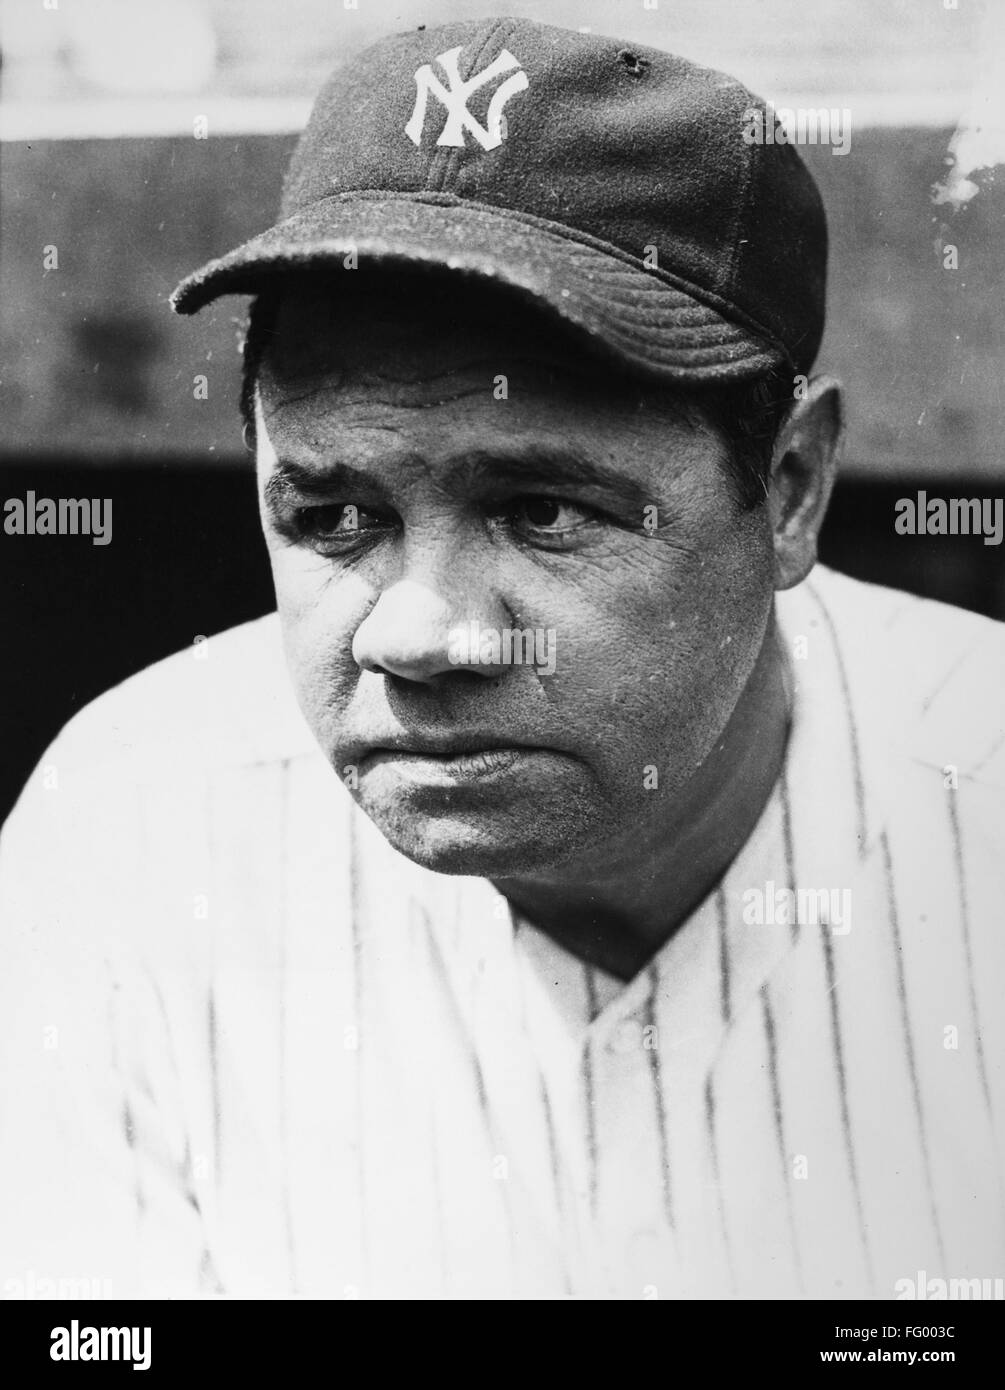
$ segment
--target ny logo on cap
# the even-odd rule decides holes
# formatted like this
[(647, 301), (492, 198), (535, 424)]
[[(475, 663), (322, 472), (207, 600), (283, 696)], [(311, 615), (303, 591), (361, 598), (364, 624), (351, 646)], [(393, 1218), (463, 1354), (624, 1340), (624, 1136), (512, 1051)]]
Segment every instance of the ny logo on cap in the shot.
[[(512, 96), (528, 87), (528, 78), (515, 57), (505, 48), (491, 64), (466, 82), (461, 79), (458, 69), (458, 57), (462, 48), (458, 46), (437, 56), (436, 60), (446, 74), (450, 85), (445, 88), (429, 64), (422, 65), (414, 74), (417, 91), (415, 106), (404, 133), (419, 147), (423, 131), (428, 97), (433, 94), (445, 109), (447, 116), (443, 129), (436, 143), (440, 146), (465, 147), (464, 132), (468, 130), (485, 151), (492, 150), (501, 144), (503, 139), (503, 107)], [(487, 124), (483, 127), (468, 111), (466, 103), (470, 96), (482, 86), (515, 68), (520, 69), (499, 86), (490, 100), (487, 113)]]

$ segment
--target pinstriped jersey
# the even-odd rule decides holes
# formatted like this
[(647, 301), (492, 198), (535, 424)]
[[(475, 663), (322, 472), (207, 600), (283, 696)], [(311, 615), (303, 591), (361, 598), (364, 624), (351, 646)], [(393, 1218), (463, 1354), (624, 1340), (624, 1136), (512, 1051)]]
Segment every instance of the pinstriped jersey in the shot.
[(818, 569), (776, 602), (796, 693), (784, 768), (750, 836), (720, 882), (636, 977), (624, 983), (577, 959), (521, 918), (486, 880), (433, 874), (399, 856), (354, 806), (307, 731), (286, 683), (275, 616), (211, 639), (206, 652), (169, 658), (94, 703), (70, 724), (45, 756), (0, 840), (3, 905), (0, 1010), (0, 1287), (11, 1297), (26, 1280), (95, 1280), (114, 1295), (378, 1298), (896, 1298), (911, 1280), (996, 1278), (1005, 1274), (1002, 1144), (1005, 1056), (1003, 634), (994, 622)]

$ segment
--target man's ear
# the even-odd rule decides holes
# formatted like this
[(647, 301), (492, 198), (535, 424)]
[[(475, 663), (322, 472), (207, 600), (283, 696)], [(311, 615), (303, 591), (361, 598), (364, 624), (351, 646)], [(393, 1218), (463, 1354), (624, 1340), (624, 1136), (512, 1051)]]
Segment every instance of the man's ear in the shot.
[(775, 589), (784, 590), (801, 583), (816, 562), (818, 536), (834, 485), (844, 432), (844, 401), (841, 383), (828, 376), (817, 376), (809, 382), (804, 396), (795, 400), (780, 429), (772, 457), (768, 497), (775, 561)]

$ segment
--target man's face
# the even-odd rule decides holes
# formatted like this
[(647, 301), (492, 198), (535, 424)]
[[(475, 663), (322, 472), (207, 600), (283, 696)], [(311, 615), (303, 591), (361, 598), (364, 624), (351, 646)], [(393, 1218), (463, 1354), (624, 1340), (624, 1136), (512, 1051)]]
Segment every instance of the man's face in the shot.
[(710, 429), (638, 397), (600, 363), (584, 362), (520, 311), (454, 291), (427, 300), (361, 299), (294, 290), (285, 296), (259, 381), (258, 462), (263, 517), (289, 662), (301, 707), (333, 767), (388, 840), (406, 856), (437, 871), (497, 877), (547, 871), (580, 856), (623, 850), (687, 807), (689, 780), (716, 745), (757, 661), (772, 608), (772, 549), (764, 511), (739, 512), (725, 472), (724, 447)]

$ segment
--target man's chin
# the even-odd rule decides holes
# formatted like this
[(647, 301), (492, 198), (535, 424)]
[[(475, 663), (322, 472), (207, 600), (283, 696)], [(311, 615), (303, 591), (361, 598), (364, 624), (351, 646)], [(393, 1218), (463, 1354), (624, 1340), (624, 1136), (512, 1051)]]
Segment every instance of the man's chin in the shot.
[(481, 766), (459, 768), (428, 759), (386, 755), (364, 761), (353, 794), (357, 803), (397, 852), (428, 869), (445, 874), (479, 876), (520, 874), (558, 866), (604, 832), (603, 806), (597, 804), (596, 789), (581, 762), (565, 756), (537, 751)]
[(357, 796), (358, 804), (393, 848), (408, 859), (435, 873), (481, 877), (504, 877), (555, 868), (571, 857), (580, 846), (582, 826), (577, 834), (564, 817), (559, 819), (528, 815), (518, 821), (447, 810), (435, 814), (381, 804), (369, 804), (366, 796)]

